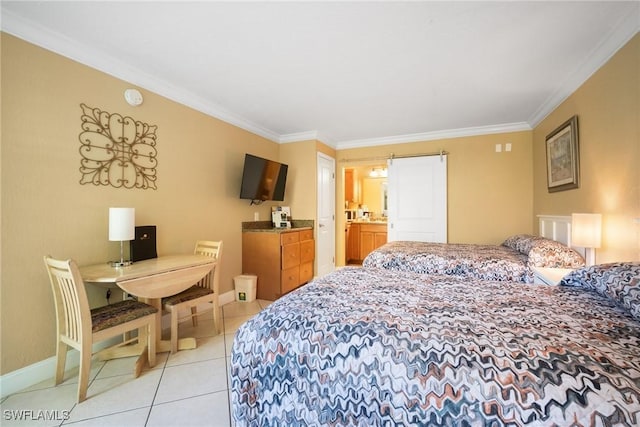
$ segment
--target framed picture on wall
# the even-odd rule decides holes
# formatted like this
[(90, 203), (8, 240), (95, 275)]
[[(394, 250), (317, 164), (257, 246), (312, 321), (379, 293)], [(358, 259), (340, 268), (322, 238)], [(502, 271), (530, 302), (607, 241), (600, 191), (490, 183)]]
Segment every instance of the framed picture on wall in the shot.
[(554, 192), (572, 189), (579, 187), (579, 149), (578, 126), (578, 120), (577, 115), (572, 117), (561, 125), (546, 137), (547, 180), (549, 192)]

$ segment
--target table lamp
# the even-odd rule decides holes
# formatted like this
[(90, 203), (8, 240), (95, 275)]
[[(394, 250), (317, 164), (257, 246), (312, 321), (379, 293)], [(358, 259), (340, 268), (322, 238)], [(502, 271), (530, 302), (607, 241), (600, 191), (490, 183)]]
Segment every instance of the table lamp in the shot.
[(601, 226), (602, 214), (594, 214), (574, 213), (572, 216), (572, 246), (585, 247), (586, 262), (588, 267), (595, 264), (595, 248), (600, 248), (601, 244)]
[(115, 261), (111, 262), (111, 266), (116, 267), (121, 267), (133, 264), (130, 260), (124, 261), (124, 240), (129, 241), (135, 238), (135, 208), (109, 208), (109, 241), (120, 241), (120, 261)]

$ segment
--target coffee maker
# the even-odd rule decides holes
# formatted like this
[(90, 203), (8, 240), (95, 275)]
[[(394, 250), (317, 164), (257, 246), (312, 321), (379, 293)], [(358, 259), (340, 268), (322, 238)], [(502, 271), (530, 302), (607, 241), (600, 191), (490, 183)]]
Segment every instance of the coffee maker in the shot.
[(272, 207), (272, 223), (275, 228), (291, 228), (290, 213), (290, 207)]

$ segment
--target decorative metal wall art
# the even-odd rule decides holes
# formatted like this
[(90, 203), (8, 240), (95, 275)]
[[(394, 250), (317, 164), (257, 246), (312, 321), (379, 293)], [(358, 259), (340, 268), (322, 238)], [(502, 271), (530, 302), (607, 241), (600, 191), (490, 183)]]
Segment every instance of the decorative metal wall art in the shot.
[(82, 156), (80, 170), (82, 176), (79, 183), (129, 188), (156, 189), (156, 168), (157, 164), (156, 135), (157, 126), (143, 123), (127, 116), (124, 117), (116, 113), (110, 114), (97, 108), (93, 108), (81, 103), (82, 112), (82, 131), (79, 136), (81, 144), (79, 151)]

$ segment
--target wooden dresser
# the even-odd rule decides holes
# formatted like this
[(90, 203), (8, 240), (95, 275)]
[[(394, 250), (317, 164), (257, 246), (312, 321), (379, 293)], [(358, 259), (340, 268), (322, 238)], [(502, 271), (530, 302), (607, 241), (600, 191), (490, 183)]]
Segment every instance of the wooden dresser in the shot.
[(313, 237), (313, 229), (309, 228), (293, 229), (244, 230), (242, 234), (242, 268), (243, 274), (253, 274), (258, 277), (256, 298), (272, 301), (306, 283), (312, 279), (314, 273), (315, 243)]

